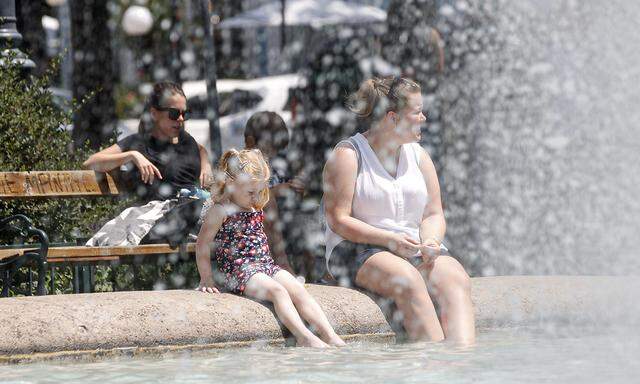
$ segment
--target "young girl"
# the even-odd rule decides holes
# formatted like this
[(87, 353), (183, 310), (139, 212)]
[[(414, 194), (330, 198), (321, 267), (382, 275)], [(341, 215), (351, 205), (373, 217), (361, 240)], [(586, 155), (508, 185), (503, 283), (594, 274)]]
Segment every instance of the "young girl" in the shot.
[[(270, 198), (264, 209), (265, 213), (265, 231), (268, 237), (270, 250), (277, 264), (284, 269), (294, 274), (305, 276), (310, 270), (309, 265), (313, 258), (309, 249), (313, 247), (307, 239), (306, 223), (302, 221), (304, 214), (300, 208), (305, 189), (305, 183), (303, 175), (292, 175), (288, 160), (285, 151), (289, 143), (289, 132), (285, 122), (281, 116), (276, 113), (268, 111), (261, 111), (253, 114), (246, 123), (244, 132), (245, 148), (250, 149), (259, 149), (265, 157), (270, 168), (269, 190)], [(289, 259), (288, 254), (297, 256)]]
[[(270, 255), (263, 224), (264, 216), (262, 209), (269, 199), (268, 184), (270, 173), (268, 165), (259, 150), (244, 150), (239, 152), (233, 148), (222, 155), (219, 165), (219, 171), (212, 189), (213, 206), (206, 212), (196, 244), (196, 258), (201, 280), (197, 290), (210, 293), (219, 293), (213, 280), (210, 260), (212, 245), (219, 268), (226, 278), (225, 285), (228, 290), (254, 298), (272, 302), (277, 315), (282, 322), (292, 333), (300, 346), (325, 347), (329, 344), (341, 346), (345, 343), (334, 331), (321, 309), (304, 287), (288, 272), (277, 266)], [(322, 340), (307, 329), (300, 316), (318, 331)]]

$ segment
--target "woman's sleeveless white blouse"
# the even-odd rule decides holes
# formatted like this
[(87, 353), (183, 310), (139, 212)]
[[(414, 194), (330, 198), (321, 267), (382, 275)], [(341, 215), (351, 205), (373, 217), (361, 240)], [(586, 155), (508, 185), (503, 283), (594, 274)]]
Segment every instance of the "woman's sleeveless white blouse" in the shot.
[[(355, 149), (359, 154), (359, 170), (357, 175), (352, 203), (352, 217), (360, 220), (375, 227), (399, 233), (404, 233), (419, 242), (419, 228), (428, 200), (427, 188), (419, 164), (420, 152), (423, 150), (418, 143), (405, 144), (401, 146), (395, 179), (387, 172), (364, 136), (358, 133), (349, 140), (343, 141), (339, 144), (347, 143), (351, 146), (356, 145)], [(333, 249), (343, 238), (332, 231), (327, 224), (325, 233), (326, 255), (327, 262)]]

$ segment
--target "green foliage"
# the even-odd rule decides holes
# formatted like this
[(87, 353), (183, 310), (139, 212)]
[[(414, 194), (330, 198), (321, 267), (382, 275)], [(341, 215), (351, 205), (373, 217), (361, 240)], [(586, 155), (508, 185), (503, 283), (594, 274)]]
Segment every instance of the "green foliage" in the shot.
[[(71, 101), (67, 111), (55, 104), (49, 89), (51, 79), (58, 67), (59, 59), (55, 59), (43, 77), (26, 77), (22, 75), (19, 66), (7, 62), (1, 69), (0, 86), (0, 171), (73, 170), (82, 169), (82, 161), (90, 154), (86, 148), (74, 148), (69, 129), (72, 119), (72, 115), (82, 104), (75, 101)], [(52, 242), (67, 241), (90, 234), (108, 218), (116, 213), (120, 204), (110, 199), (100, 198), (82, 199), (13, 199), (0, 201), (0, 217), (21, 213), (25, 214), (33, 220), (37, 227), (42, 228), (49, 235)]]
[(117, 85), (114, 87), (115, 91), (115, 112), (118, 119), (138, 118), (143, 114), (145, 100), (143, 96), (133, 89), (121, 85)]
[[(59, 59), (55, 59), (42, 77), (25, 77), (16, 63), (11, 63), (11, 56), (0, 65), (0, 171), (71, 170), (82, 169), (82, 161), (89, 155), (86, 148), (74, 148), (69, 129), (73, 114), (83, 104), (73, 101), (64, 108), (55, 104), (49, 88), (51, 80), (58, 67)], [(106, 221), (119, 212), (126, 203), (108, 198), (84, 198), (80, 199), (12, 199), (0, 200), (0, 218), (21, 213), (31, 218), (36, 227), (43, 229), (53, 243), (73, 241), (77, 238), (88, 237)], [(57, 292), (69, 292), (71, 270), (68, 268), (59, 270), (56, 280)], [(0, 234), (0, 244), (11, 244), (14, 240), (9, 233)]]
[[(25, 78), (17, 66), (6, 61), (0, 64), (0, 171), (71, 170), (82, 169), (82, 161), (89, 156), (88, 146), (75, 149), (69, 129), (73, 113), (84, 104), (73, 101), (64, 108), (56, 105), (49, 90), (50, 80), (58, 67), (59, 59), (55, 59), (44, 76)], [(52, 243), (68, 242), (82, 243), (107, 221), (132, 204), (131, 200), (116, 200), (105, 197), (92, 198), (42, 199), (12, 199), (0, 200), (0, 218), (21, 213), (31, 218), (36, 226), (47, 233)], [(159, 259), (157, 265), (139, 265), (101, 266), (93, 267), (95, 290), (100, 292), (135, 289), (159, 289), (191, 287), (197, 285), (198, 279), (197, 269), (192, 261), (169, 260)], [(55, 292), (50, 292), (50, 273), (45, 277), (48, 293), (72, 293), (73, 267), (56, 267), (56, 277)], [(16, 291), (27, 291), (28, 270), (24, 267), (16, 277)], [(15, 239), (5, 233), (0, 235), (0, 246), (13, 243)], [(37, 273), (33, 270), (33, 280), (37, 282)], [(111, 145), (113, 141), (104, 144)]]

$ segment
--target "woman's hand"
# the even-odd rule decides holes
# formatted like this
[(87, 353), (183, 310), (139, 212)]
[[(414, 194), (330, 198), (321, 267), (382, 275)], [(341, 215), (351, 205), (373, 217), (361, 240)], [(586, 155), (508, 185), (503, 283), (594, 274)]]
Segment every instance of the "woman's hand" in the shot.
[(440, 244), (437, 240), (433, 238), (429, 238), (422, 242), (420, 246), (420, 250), (423, 260), (426, 264), (428, 266), (432, 265), (437, 257), (440, 256), (440, 250), (441, 252)]
[(141, 175), (141, 179), (143, 183), (152, 184), (155, 178), (156, 177), (162, 180), (162, 176), (159, 170), (145, 157), (141, 153), (137, 151), (131, 151), (131, 155), (134, 163), (138, 169)]
[(410, 237), (404, 234), (398, 233), (392, 233), (389, 237), (387, 242), (387, 246), (391, 252), (397, 255), (402, 257), (407, 258), (414, 256), (420, 249), (420, 244), (416, 241)]
[(213, 179), (213, 173), (211, 164), (207, 161), (201, 164), (201, 172), (199, 178), (201, 188), (207, 188), (210, 186), (208, 185)]
[(198, 287), (194, 290), (199, 291), (206, 293), (220, 293), (212, 279), (207, 279), (205, 280), (201, 280)]
[(292, 190), (293, 190), (303, 196), (304, 196), (305, 190), (306, 188), (304, 179), (299, 176), (296, 176), (288, 182), (288, 184)]

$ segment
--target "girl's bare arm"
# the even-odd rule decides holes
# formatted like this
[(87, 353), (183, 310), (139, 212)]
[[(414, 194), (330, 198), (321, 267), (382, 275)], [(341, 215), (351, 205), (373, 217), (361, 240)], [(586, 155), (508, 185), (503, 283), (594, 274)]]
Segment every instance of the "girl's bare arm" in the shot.
[(197, 289), (204, 292), (215, 293), (220, 293), (215, 285), (211, 268), (211, 245), (215, 237), (226, 217), (223, 207), (219, 204), (214, 204), (207, 212), (203, 221), (196, 243), (196, 261), (198, 270), (200, 277), (200, 283)]

